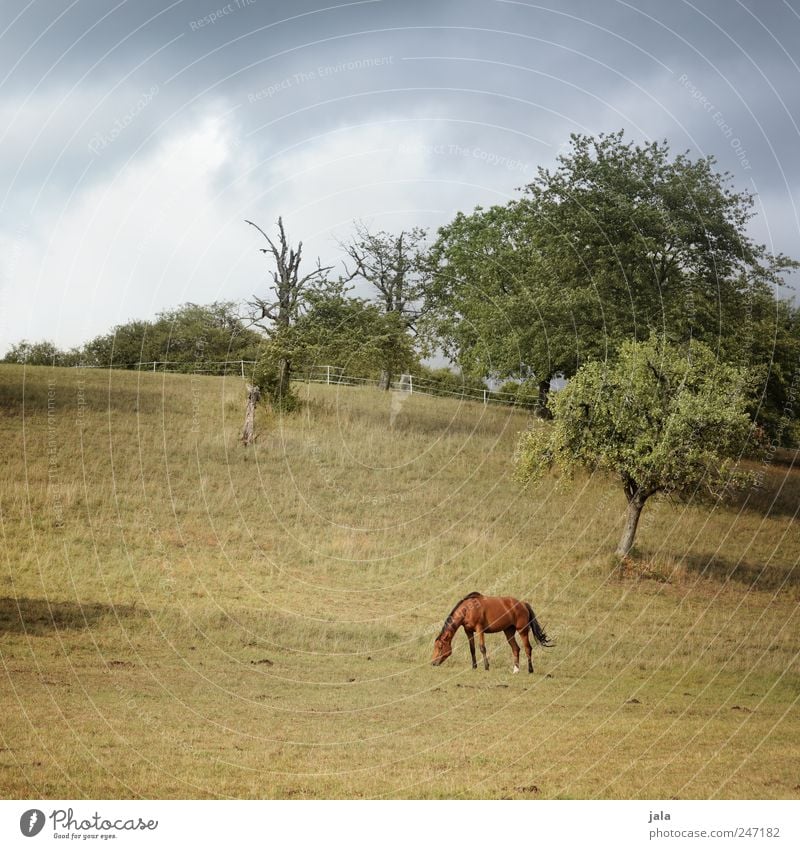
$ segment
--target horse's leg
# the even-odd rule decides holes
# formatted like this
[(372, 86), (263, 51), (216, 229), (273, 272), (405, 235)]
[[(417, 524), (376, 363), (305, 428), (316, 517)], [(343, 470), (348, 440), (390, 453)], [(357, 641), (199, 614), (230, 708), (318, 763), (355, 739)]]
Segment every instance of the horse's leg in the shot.
[(478, 628), (477, 631), (479, 639), (480, 650), (483, 657), (485, 671), (489, 671), (489, 665), (485, 643), (485, 639), (484, 632), (482, 628)]
[(527, 657), (528, 663), (528, 672), (533, 674), (532, 650), (527, 627), (520, 632)]
[(515, 674), (519, 672), (519, 663), (520, 649), (518, 644), (515, 639), (516, 628), (514, 626), (510, 626), (504, 630), (505, 635), (512, 651), (514, 658), (514, 662), (513, 673)]
[(472, 668), (477, 669), (476, 653), (475, 649), (474, 636), (474, 632), (470, 630), (465, 629), (468, 638), (470, 649), (472, 661)]

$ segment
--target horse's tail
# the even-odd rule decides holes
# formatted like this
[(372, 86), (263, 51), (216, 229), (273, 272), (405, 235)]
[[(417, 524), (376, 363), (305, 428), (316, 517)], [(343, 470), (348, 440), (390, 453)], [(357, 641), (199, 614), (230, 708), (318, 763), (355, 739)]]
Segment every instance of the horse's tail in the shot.
[(544, 647), (548, 648), (554, 645), (549, 639), (540, 625), (530, 604), (529, 605), (526, 601), (525, 604), (529, 613), (529, 621), (528, 626), (536, 641)]

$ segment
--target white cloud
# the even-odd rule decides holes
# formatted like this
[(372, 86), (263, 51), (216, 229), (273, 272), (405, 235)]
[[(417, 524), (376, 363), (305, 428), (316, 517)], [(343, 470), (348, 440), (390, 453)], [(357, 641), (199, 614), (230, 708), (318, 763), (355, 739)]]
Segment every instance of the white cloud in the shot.
[(321, 136), (309, 138), (287, 151), (271, 151), (253, 173), (260, 168), (268, 171), (270, 180), (262, 182), (250, 200), (255, 210), (264, 210), (266, 216), (256, 219), (269, 225), (280, 212), (292, 237), (305, 239), (307, 257), (319, 255), (327, 262), (339, 260), (336, 238), (346, 238), (354, 219), (362, 219), (378, 229), (396, 230), (416, 225), (434, 227), (445, 223), (457, 209), (471, 209), (478, 203), (502, 203), (514, 194), (514, 188), (533, 176), (535, 164), (516, 158), (513, 147), (469, 143), (458, 123), (419, 117), (400, 120), (375, 120), (368, 124), (340, 127)]
[(193, 129), (170, 138), (151, 153), (134, 160), (109, 179), (72, 194), (59, 211), (35, 222), (37, 227), (4, 236), (12, 248), (9, 254), (4, 249), (2, 348), (20, 338), (50, 338), (63, 346), (79, 343), (131, 317), (145, 317), (184, 300), (203, 302), (227, 297), (226, 280), (240, 259), (224, 241), (214, 241), (232, 212), (213, 196), (213, 177), (231, 156), (230, 130), (211, 117)]
[(131, 318), (144, 318), (185, 301), (203, 302), (243, 298), (265, 286), (269, 268), (257, 249), (261, 238), (242, 221), (250, 217), (270, 232), (278, 215), (283, 215), (291, 240), (304, 240), (306, 261), (338, 262), (340, 254), (335, 239), (346, 237), (353, 219), (364, 219), (377, 228), (396, 229), (417, 224), (436, 226), (449, 218), (455, 209), (503, 201), (522, 180), (522, 173), (475, 155), (472, 147), (453, 149), (454, 128), (428, 120), (383, 121), (337, 130), (305, 140), (288, 150), (271, 149), (268, 136), (238, 137), (236, 127), (214, 114), (176, 132), (105, 179), (77, 190), (54, 211), (31, 227), (8, 227), (0, 241), (0, 284), (2, 288), (1, 351), (17, 340), (50, 338), (63, 348), (78, 344)]

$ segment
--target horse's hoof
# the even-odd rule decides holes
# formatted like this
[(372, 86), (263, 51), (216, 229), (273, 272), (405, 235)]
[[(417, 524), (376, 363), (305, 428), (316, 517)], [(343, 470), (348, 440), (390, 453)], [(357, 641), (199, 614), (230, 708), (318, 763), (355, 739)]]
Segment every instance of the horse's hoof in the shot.
[(519, 667), (515, 665), (513, 669), (513, 674), (518, 674), (520, 670), (519, 671)]

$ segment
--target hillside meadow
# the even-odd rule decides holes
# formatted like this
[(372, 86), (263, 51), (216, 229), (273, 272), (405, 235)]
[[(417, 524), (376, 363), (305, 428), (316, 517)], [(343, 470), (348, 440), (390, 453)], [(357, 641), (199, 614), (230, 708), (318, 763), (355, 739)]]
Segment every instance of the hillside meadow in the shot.
[[(257, 445), (245, 451), (238, 443), (245, 398), (242, 378), (0, 365), (2, 567), (0, 571), (0, 794), (6, 798), (800, 798), (799, 536), (800, 474), (787, 456), (762, 467), (763, 487), (720, 505), (651, 500), (645, 508), (634, 561), (620, 571), (610, 559), (620, 532), (625, 499), (615, 482), (594, 474), (563, 488), (553, 478), (524, 493), (511, 478), (516, 435), (533, 423), (525, 413), (502, 407), (349, 387), (300, 385), (303, 408), (283, 418), (259, 409)], [(488, 635), (491, 670), (472, 671), (464, 633), (456, 637), (453, 657), (438, 669), (430, 666), (433, 639), (452, 605), (472, 590), (527, 598), (557, 647), (534, 650), (535, 675), (511, 675), (511, 654), (502, 635)]]

